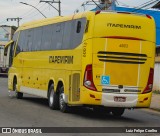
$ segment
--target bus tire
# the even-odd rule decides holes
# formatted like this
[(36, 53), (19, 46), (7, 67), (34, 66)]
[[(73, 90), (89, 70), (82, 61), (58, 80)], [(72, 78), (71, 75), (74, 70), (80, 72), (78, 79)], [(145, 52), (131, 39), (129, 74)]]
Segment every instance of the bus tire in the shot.
[(123, 114), (125, 110), (125, 108), (114, 108), (110, 111), (112, 111), (112, 115), (116, 117), (121, 117)]
[(59, 98), (58, 94), (54, 91), (54, 85), (52, 85), (54, 84), (50, 85), (49, 90), (49, 95), (48, 99), (49, 107), (54, 110), (60, 109), (59, 108)]
[(23, 93), (17, 91), (17, 82), (18, 81), (14, 80), (13, 85), (13, 90), (15, 93), (15, 97), (18, 99), (22, 99), (23, 97)]
[(65, 113), (69, 112), (69, 108), (67, 104), (65, 103), (64, 96), (64, 88), (63, 85), (60, 89), (59, 99), (59, 103), (60, 111), (64, 113)]

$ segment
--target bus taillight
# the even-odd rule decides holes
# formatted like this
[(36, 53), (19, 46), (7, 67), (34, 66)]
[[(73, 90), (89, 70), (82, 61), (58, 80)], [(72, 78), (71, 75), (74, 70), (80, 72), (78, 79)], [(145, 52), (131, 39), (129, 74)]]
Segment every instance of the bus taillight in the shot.
[(84, 83), (83, 83), (85, 87), (91, 90), (96, 91), (97, 91), (97, 90), (94, 84), (93, 80), (93, 76), (92, 65), (90, 64), (91, 65), (87, 65), (85, 70), (84, 79)]
[(146, 15), (147, 18), (151, 19), (153, 18), (149, 15)]
[(95, 12), (95, 16), (96, 15), (101, 13), (101, 10), (99, 10)]
[(153, 84), (153, 80), (154, 70), (155, 69), (151, 68), (150, 69), (148, 80), (147, 85), (143, 92), (143, 94), (146, 93), (148, 93), (152, 91)]

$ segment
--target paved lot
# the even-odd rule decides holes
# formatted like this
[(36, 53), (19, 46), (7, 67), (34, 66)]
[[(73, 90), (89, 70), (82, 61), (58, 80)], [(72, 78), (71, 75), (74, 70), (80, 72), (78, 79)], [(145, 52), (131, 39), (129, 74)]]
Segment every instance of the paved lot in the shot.
[(152, 97), (152, 101), (150, 107), (150, 108), (155, 110), (160, 111), (160, 94), (153, 94)]
[[(73, 112), (64, 114), (59, 111), (54, 111), (49, 109), (48, 105), (47, 100), (26, 95), (25, 94), (24, 99), (20, 100), (19, 100), (14, 97), (9, 97), (8, 95), (7, 82), (7, 78), (0, 78), (0, 127), (159, 127), (160, 125), (160, 113), (158, 112), (153, 112), (149, 110), (126, 110), (125, 114), (120, 118), (115, 118), (111, 115), (107, 115), (97, 114), (90, 110), (82, 108), (82, 109), (74, 111)], [(150, 136), (151, 135), (156, 136), (156, 134), (146, 134), (146, 136)], [(88, 136), (93, 135), (97, 136), (97, 134), (88, 134), (90, 135)], [(110, 135), (112, 136), (113, 134), (107, 134), (107, 136)], [(128, 136), (132, 135), (136, 135), (135, 136), (138, 134), (131, 134)], [(77, 135), (75, 134), (71, 134), (72, 136)], [(120, 134), (114, 134), (118, 136)], [(60, 135), (64, 135), (62, 134), (57, 134)], [(64, 134), (67, 135), (71, 135), (69, 134)], [(84, 135), (82, 134), (77, 134), (80, 135)]]

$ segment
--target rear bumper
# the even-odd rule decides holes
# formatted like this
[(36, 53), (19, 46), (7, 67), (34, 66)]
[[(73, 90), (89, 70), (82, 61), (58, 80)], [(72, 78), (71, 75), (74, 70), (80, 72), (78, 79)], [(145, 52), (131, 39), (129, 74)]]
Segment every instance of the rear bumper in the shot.
[[(133, 94), (125, 93), (127, 94), (113, 93), (105, 93), (93, 91), (87, 89), (87, 90), (82, 91), (81, 96), (81, 100), (82, 104), (94, 105), (98, 105), (108, 107), (116, 107), (133, 108), (141, 108), (148, 107), (150, 106), (152, 93), (142, 94)], [(126, 101), (124, 102), (116, 102), (114, 98), (115, 97), (125, 97), (126, 99)]]
[[(112, 107), (119, 107), (134, 108), (146, 108), (150, 106), (152, 93), (144, 94), (104, 94), (103, 92), (102, 97), (102, 104), (103, 106)], [(116, 102), (114, 101), (114, 97), (126, 97), (126, 101), (124, 102)]]
[[(114, 94), (102, 93), (102, 105), (108, 107), (130, 107), (128, 108), (132, 107), (136, 107), (138, 99), (138, 95), (136, 94), (137, 95), (129, 94)], [(125, 97), (126, 99), (126, 101), (124, 102), (115, 102), (114, 97)]]

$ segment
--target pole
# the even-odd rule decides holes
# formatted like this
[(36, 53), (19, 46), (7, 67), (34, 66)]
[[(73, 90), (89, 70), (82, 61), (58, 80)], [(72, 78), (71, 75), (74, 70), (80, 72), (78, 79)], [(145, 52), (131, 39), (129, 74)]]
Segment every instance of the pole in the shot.
[(59, 0), (59, 16), (61, 16), (61, 1)]
[(19, 19), (17, 20), (18, 26), (19, 28), (19, 24), (20, 20)]
[[(61, 15), (61, 1), (60, 0), (58, 1), (53, 1), (55, 0), (51, 1), (46, 1), (40, 0), (40, 2), (44, 2), (48, 4), (54, 8), (54, 9), (58, 11), (59, 15), (60, 17)], [(52, 3), (58, 3), (58, 9), (51, 4)]]
[(12, 21), (17, 21), (17, 25), (19, 28), (20, 22), (21, 19), (23, 19), (18, 17), (16, 18), (7, 18), (7, 21), (11, 20)]

